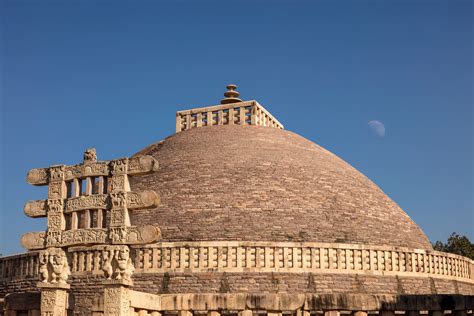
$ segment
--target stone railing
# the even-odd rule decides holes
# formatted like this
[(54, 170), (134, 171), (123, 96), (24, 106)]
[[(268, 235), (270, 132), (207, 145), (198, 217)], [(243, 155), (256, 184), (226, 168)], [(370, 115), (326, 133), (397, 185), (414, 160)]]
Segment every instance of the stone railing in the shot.
[(460, 279), (473, 282), (474, 262), (467, 258), (447, 253), (406, 248), (340, 244), (305, 243), (243, 242), (164, 242), (156, 245), (135, 248), (135, 263), (136, 273), (175, 272), (193, 271), (248, 272), (292, 272), (299, 273), (303, 272), (324, 273), (361, 273), (368, 272), (372, 274), (418, 276), (428, 276)]
[[(181, 272), (273, 272), (296, 273), (337, 273), (412, 276), (421, 276), (454, 279), (474, 284), (474, 261), (464, 257), (441, 252), (406, 248), (341, 244), (254, 242), (164, 242), (145, 246), (133, 246), (132, 257), (134, 258), (135, 274), (148, 273)], [(72, 275), (102, 275), (103, 255), (106, 245), (85, 247), (70, 247), (68, 255)], [(23, 279), (37, 277), (39, 264), (36, 251), (24, 254), (0, 258), (0, 280)]]
[(39, 257), (37, 251), (33, 251), (26, 253), (22, 254), (3, 257), (0, 257), (0, 280), (5, 281), (12, 280), (35, 279), (39, 279)]
[(283, 125), (275, 118), (262, 106), (256, 100), (241, 102), (193, 109), (180, 111), (176, 112), (176, 131), (177, 133), (191, 128), (216, 125), (250, 125), (265, 126), (283, 129)]

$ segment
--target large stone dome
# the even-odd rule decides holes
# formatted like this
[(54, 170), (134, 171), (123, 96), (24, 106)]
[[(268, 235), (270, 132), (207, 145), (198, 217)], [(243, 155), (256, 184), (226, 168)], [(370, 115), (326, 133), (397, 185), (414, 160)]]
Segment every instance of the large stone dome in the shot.
[(156, 190), (161, 196), (161, 205), (154, 210), (135, 211), (132, 220), (136, 224), (148, 224), (155, 223), (160, 227), (164, 241), (258, 241), (343, 243), (432, 249), (430, 242), (422, 231), (398, 205), (370, 180), (337, 156), (314, 143), (292, 132), (280, 129), (251, 125), (224, 125), (193, 128), (173, 135), (140, 151), (137, 155), (153, 155), (160, 163), (159, 171), (149, 175), (135, 178), (131, 184), (133, 190)]

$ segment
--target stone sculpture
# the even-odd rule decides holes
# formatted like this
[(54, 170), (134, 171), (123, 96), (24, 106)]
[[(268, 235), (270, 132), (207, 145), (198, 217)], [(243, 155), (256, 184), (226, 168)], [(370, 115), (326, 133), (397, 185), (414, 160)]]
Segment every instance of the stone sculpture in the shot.
[(84, 162), (87, 163), (96, 162), (97, 160), (96, 149), (94, 148), (88, 148), (84, 153)]
[(126, 246), (107, 246), (103, 251), (102, 255), (103, 259), (103, 264), (102, 269), (106, 278), (110, 280), (113, 279), (118, 280), (131, 281), (131, 277), (134, 271), (134, 267), (130, 255), (130, 249)]
[(70, 274), (70, 270), (65, 252), (59, 248), (48, 248), (48, 249), (40, 251), (40, 269), (39, 267), (40, 274), (40, 278), (41, 282), (46, 283), (56, 284), (57, 283), (62, 284), (66, 284), (68, 278)]

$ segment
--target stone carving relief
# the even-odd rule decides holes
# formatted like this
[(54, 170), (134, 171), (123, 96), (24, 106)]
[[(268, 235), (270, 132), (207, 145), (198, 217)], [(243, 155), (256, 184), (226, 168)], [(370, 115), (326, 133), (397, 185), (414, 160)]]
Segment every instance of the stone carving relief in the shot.
[(59, 166), (56, 166), (50, 167), (50, 181), (62, 181), (64, 178), (65, 172), (64, 174), (65, 168), (65, 166), (61, 166), (63, 165)]
[(88, 229), (68, 230), (62, 232), (62, 238), (61, 243), (63, 246), (67, 246), (85, 244), (102, 244), (106, 242), (107, 233), (105, 229), (95, 228)]
[(103, 264), (102, 269), (106, 278), (109, 279), (131, 281), (131, 276), (134, 271), (134, 267), (130, 255), (130, 249), (126, 246), (107, 246), (103, 251), (102, 256), (103, 260)]
[(125, 176), (114, 176), (110, 178), (109, 185), (109, 189), (108, 187), (109, 192), (115, 192), (125, 190)]
[(46, 283), (56, 284), (57, 283), (61, 284), (65, 284), (70, 274), (70, 270), (65, 252), (59, 248), (48, 248), (48, 249), (40, 251), (39, 257), (40, 259), (40, 265), (39, 269), (41, 282)]
[(58, 231), (62, 230), (64, 225), (63, 226), (64, 220), (63, 222), (63, 217), (62, 213), (51, 213), (53, 214), (48, 214), (48, 231)]
[(82, 176), (91, 176), (106, 175), (109, 173), (109, 169), (107, 163), (105, 162), (101, 162), (97, 163), (93, 163), (89, 164), (83, 166), (83, 171)]
[(151, 225), (147, 225), (138, 227), (137, 226), (121, 227), (110, 227), (109, 238), (113, 244), (140, 244), (149, 243), (157, 241), (161, 238), (161, 233), (159, 228), (155, 226)]
[(84, 153), (84, 163), (90, 163), (95, 162), (97, 161), (97, 157), (96, 150), (95, 148), (88, 148)]
[(51, 213), (61, 213), (63, 209), (63, 200), (61, 199), (50, 199), (47, 201), (48, 207), (48, 212)]
[(78, 178), (82, 176), (82, 165), (75, 165), (73, 166), (66, 166), (65, 169), (65, 180), (70, 180), (76, 178)]
[(159, 205), (160, 201), (159, 197), (157, 193), (153, 191), (142, 191), (140, 192), (127, 192), (126, 197), (127, 207), (131, 209), (138, 209), (151, 207), (155, 207)]
[(126, 210), (124, 209), (112, 209), (110, 212), (110, 226), (119, 226), (124, 225), (125, 221), (125, 216), (124, 212), (126, 212)]
[(62, 235), (61, 231), (48, 231), (46, 234), (46, 245), (49, 247), (61, 247)]
[(41, 316), (64, 316), (66, 313), (66, 308), (68, 295), (66, 291), (46, 288), (41, 290)]
[(110, 195), (112, 207), (113, 208), (125, 207), (126, 205), (126, 196), (124, 192), (120, 192), (118, 193), (111, 193)]
[(102, 228), (97, 228), (57, 231), (39, 232), (30, 232), (23, 235), (21, 241), (22, 245), (29, 250), (38, 250), (46, 247), (64, 247), (78, 245), (85, 245), (104, 244), (108, 243), (115, 244), (142, 244), (155, 242), (161, 239), (161, 234), (160, 230), (157, 226), (149, 225), (143, 226), (128, 226), (112, 227), (108, 229)]
[(145, 156), (133, 157), (128, 159), (128, 173), (133, 175), (142, 174), (153, 172), (158, 170), (159, 169), (159, 165), (158, 161), (151, 156)]
[(74, 211), (89, 209), (105, 209), (107, 206), (107, 194), (95, 194), (88, 196), (82, 196), (75, 198), (68, 199), (66, 202), (66, 208), (65, 208), (67, 212)]
[(113, 175), (122, 174), (126, 174), (127, 171), (128, 159), (126, 158), (122, 159), (116, 160), (111, 161), (112, 173)]
[(130, 292), (129, 288), (110, 287), (106, 287), (104, 293), (104, 316), (126, 316), (130, 315), (130, 299), (131, 301)]
[(49, 188), (48, 197), (51, 199), (59, 199), (63, 197), (63, 186), (64, 186), (63, 182), (53, 182), (49, 184)]

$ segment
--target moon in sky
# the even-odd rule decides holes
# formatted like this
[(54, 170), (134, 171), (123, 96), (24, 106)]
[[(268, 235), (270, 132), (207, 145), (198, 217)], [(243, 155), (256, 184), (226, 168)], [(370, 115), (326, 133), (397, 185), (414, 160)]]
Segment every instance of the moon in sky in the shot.
[(385, 134), (385, 127), (383, 123), (377, 120), (371, 120), (373, 121), (369, 121), (368, 124), (371, 129), (378, 137), (383, 138), (384, 138)]

